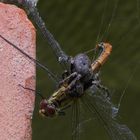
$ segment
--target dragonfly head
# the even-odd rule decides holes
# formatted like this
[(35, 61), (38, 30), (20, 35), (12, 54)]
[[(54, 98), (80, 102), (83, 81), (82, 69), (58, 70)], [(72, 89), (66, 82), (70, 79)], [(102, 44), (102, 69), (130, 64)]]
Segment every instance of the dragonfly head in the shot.
[(43, 99), (40, 103), (40, 107), (39, 114), (43, 115), (41, 116), (50, 117), (54, 117), (56, 114), (56, 108), (53, 104), (47, 103), (49, 102), (45, 99)]

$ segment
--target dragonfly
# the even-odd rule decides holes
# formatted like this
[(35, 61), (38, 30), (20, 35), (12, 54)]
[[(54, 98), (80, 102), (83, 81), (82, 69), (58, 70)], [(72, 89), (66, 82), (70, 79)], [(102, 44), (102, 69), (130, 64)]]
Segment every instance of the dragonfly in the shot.
[[(37, 25), (42, 33), (44, 37), (48, 42), (56, 57), (58, 62), (64, 69), (62, 73), (61, 78), (59, 78), (46, 66), (42, 65), (39, 61), (34, 59), (25, 52), (4, 37), (4, 36), (0, 35), (0, 37), (21, 53), (26, 57), (32, 61), (38, 66), (43, 69), (47, 72), (49, 78), (55, 82), (57, 88), (55, 90), (47, 100), (41, 93), (36, 92), (42, 99), (40, 103), (40, 108), (39, 113), (47, 118), (52, 118), (66, 115), (66, 111), (68, 108), (72, 108), (72, 132), (74, 132), (72, 135), (72, 140), (80, 140), (79, 134), (80, 128), (79, 124), (80, 124), (79, 118), (80, 114), (79, 108), (79, 103), (82, 103), (86, 111), (88, 111), (91, 115), (91, 117), (97, 118), (97, 119), (101, 125), (106, 131), (110, 139), (111, 140), (137, 140), (137, 139), (131, 130), (124, 124), (120, 124), (117, 119), (119, 108), (118, 106), (114, 105), (111, 99), (109, 90), (104, 86), (101, 83), (99, 75), (100, 70), (102, 66), (107, 60), (112, 50), (112, 45), (106, 42), (102, 42), (96, 45), (95, 50), (98, 54), (97, 58), (93, 61), (90, 60), (87, 54), (83, 53), (79, 53), (74, 57), (69, 56), (64, 52), (59, 44), (55, 39), (51, 32), (46, 27), (45, 23), (39, 14), (38, 10), (36, 6), (36, 2), (28, 0), (19, 0), (20, 4), (24, 7)], [(20, 85), (25, 89), (35, 91), (35, 90), (28, 88), (23, 87), (25, 86)]]

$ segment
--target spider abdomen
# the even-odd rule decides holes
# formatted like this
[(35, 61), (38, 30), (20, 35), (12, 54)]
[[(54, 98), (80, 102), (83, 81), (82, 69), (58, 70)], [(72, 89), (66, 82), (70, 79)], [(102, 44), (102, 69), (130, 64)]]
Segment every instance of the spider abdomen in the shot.
[(87, 55), (83, 54), (78, 54), (78, 55), (74, 57), (72, 67), (72, 71), (76, 71), (78, 73), (82, 75), (80, 76), (84, 76), (89, 74), (90, 72), (91, 63), (90, 60)]

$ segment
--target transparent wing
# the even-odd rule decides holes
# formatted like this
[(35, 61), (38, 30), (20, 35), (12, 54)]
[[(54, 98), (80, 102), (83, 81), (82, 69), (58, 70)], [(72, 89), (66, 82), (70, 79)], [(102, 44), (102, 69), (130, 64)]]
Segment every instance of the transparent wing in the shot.
[(65, 66), (65, 68), (68, 64), (69, 66), (69, 56), (67, 55), (66, 54), (62, 49), (58, 42), (57, 42), (52, 34), (47, 28), (44, 21), (43, 20), (39, 14), (38, 9), (36, 7), (36, 0), (32, 1), (33, 0), (25, 0), (20, 3), (26, 8), (27, 12), (29, 12), (29, 14), (33, 19), (35, 23), (36, 23), (44, 37), (46, 38), (44, 39), (47, 39), (50, 46), (57, 58), (59, 63)]
[(90, 93), (83, 96), (82, 100), (83, 104), (87, 107), (90, 112), (91, 112), (92, 116), (97, 118), (105, 129), (106, 129), (108, 134), (111, 139), (112, 140), (137, 140), (137, 138), (135, 136), (127, 126), (123, 124), (119, 124), (116, 119), (116, 116), (118, 112), (118, 108), (113, 105), (110, 99), (105, 94), (97, 93), (96, 94), (91, 91), (90, 92)]
[(74, 102), (72, 108), (72, 140), (79, 140), (79, 135), (80, 137), (79, 132), (80, 131), (79, 124), (79, 119), (80, 115), (79, 117), (80, 113), (79, 115), (80, 111), (80, 108), (78, 99), (74, 100)]

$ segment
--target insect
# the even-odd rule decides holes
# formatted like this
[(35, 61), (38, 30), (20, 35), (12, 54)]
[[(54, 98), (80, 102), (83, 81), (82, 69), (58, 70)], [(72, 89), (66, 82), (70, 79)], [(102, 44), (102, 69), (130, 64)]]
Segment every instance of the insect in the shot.
[[(50, 118), (61, 116), (65, 115), (67, 108), (74, 106), (75, 110), (73, 114), (75, 122), (74, 120), (73, 128), (78, 130), (79, 124), (78, 116), (79, 116), (78, 105), (79, 99), (87, 109), (93, 115), (91, 116), (96, 116), (99, 121), (106, 130), (111, 140), (136, 140), (136, 138), (129, 128), (125, 125), (120, 124), (116, 121), (116, 117), (118, 112), (118, 108), (112, 103), (108, 89), (101, 85), (99, 78), (99, 72), (102, 65), (104, 64), (111, 52), (112, 48), (111, 44), (102, 42), (97, 45), (95, 49), (99, 51), (99, 55), (92, 63), (89, 58), (86, 54), (79, 54), (74, 57), (68, 56), (61, 48), (58, 42), (54, 38), (53, 36), (46, 27), (44, 22), (39, 15), (38, 11), (34, 4), (30, 1), (25, 0), (21, 2), (23, 6), (27, 8), (27, 10), (30, 14), (40, 29), (44, 36), (47, 40), (55, 54), (59, 63), (65, 68), (62, 74), (62, 78), (57, 78), (48, 68), (44, 66), (36, 60), (31, 57), (9, 41), (0, 35), (6, 42), (10, 44), (16, 49), (35, 63), (42, 68), (47, 71), (49, 77), (57, 83), (57, 87), (53, 94), (47, 99), (43, 97), (40, 103), (40, 109), (39, 111), (41, 115)], [(73, 140), (79, 139), (79, 131), (75, 131), (73, 135)], [(99, 92), (95, 93), (97, 89)], [(88, 93), (87, 90), (91, 90)]]

